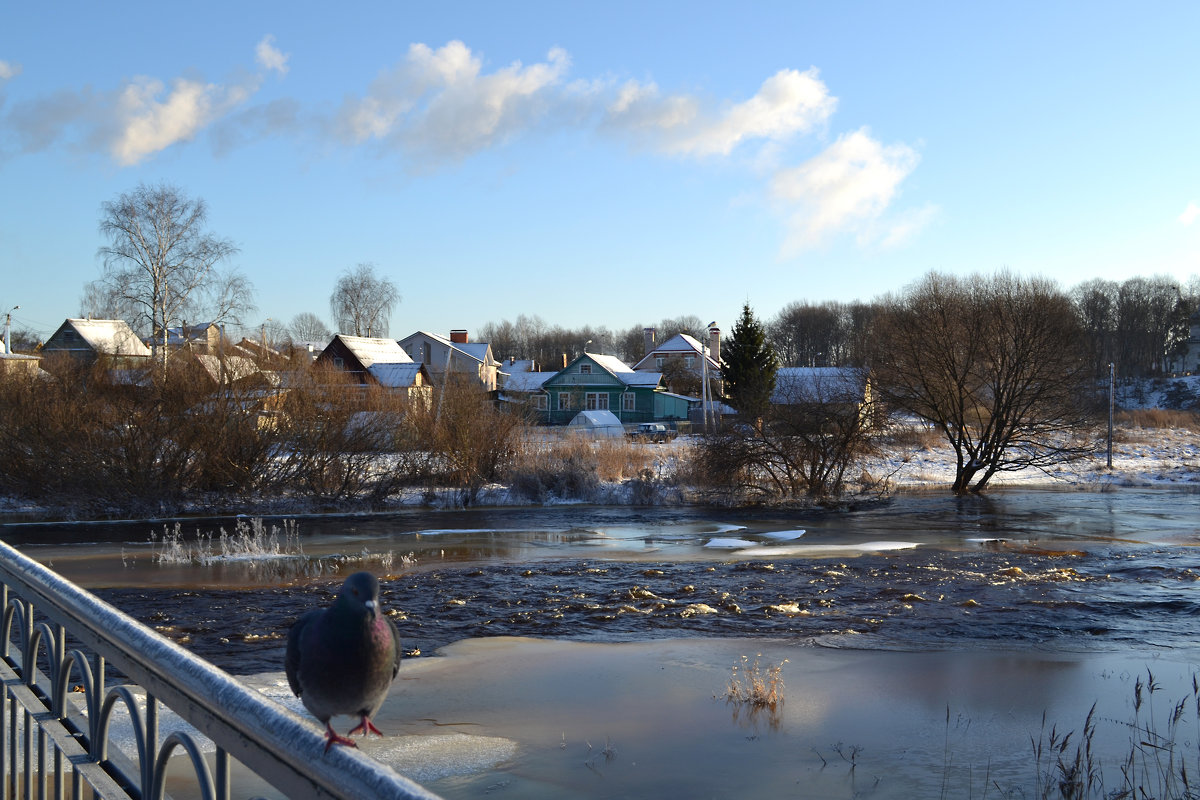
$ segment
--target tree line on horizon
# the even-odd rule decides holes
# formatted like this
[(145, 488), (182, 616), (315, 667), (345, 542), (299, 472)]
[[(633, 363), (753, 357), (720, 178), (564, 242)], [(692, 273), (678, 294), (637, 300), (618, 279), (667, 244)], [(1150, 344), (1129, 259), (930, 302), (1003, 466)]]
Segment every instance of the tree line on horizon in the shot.
[[(98, 252), (103, 264), (101, 277), (85, 285), (79, 311), (81, 317), (125, 319), (142, 337), (163, 342), (168, 328), (203, 321), (241, 326), (254, 307), (252, 283), (237, 268), (221, 269), (239, 251), (232, 241), (207, 231), (207, 207), (203, 200), (190, 198), (177, 186), (164, 184), (139, 186), (102, 205), (99, 229), (104, 241)], [(1091, 279), (1064, 291), (1085, 334), (1088, 363), (1094, 377), (1107, 376), (1110, 363), (1121, 378), (1137, 378), (1163, 374), (1188, 338), (1189, 317), (1200, 309), (1200, 275), (1182, 283), (1169, 276), (1155, 275), (1118, 281)], [(680, 332), (706, 343), (708, 326), (696, 315), (683, 315), (614, 330), (603, 325), (551, 326), (536, 314), (520, 314), (513, 320), (485, 321), (474, 330), (473, 339), (490, 343), (496, 358), (530, 360), (546, 371), (560, 368), (587, 347), (633, 365), (646, 354), (644, 328), (654, 327), (659, 343)], [(875, 321), (893, 294), (866, 301), (792, 301), (763, 324), (781, 366), (867, 366)], [(360, 336), (387, 336), (390, 313), (402, 299), (394, 282), (370, 263), (359, 263), (340, 274), (329, 301), (337, 332)], [(302, 310), (289, 321), (267, 320), (255, 331), (275, 343), (327, 341), (334, 333), (316, 312)], [(13, 330), (14, 350), (33, 351), (39, 338), (29, 331)], [(687, 374), (671, 375), (674, 382), (690, 386)]]

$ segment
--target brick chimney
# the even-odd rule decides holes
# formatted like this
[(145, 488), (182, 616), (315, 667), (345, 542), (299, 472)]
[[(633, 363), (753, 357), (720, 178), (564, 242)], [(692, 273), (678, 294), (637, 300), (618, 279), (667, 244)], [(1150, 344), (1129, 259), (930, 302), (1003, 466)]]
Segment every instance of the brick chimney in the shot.
[(653, 327), (646, 327), (644, 330), (644, 351), (643, 355), (647, 355), (655, 349), (656, 343), (656, 329)]
[(720, 331), (718, 327), (714, 326), (709, 329), (709, 354), (713, 360), (719, 364), (721, 359), (720, 346)]
[(468, 343), (468, 335), (467, 330), (463, 329), (450, 330), (450, 342), (457, 344), (463, 344)]

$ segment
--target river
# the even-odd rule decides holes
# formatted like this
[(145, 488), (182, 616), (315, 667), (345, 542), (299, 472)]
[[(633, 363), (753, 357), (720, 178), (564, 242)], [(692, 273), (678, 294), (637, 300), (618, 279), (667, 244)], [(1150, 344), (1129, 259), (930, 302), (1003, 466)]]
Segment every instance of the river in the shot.
[(16, 521), (2, 526), (0, 537), (232, 673), (255, 676), (280, 670), (286, 629), (302, 610), (328, 599), (343, 573), (364, 567), (382, 576), (383, 598), (402, 634), (410, 668), (450, 644), (497, 637), (634, 645), (669, 640), (771, 643), (774, 653), (820, 650), (902, 653), (947, 662), (942, 654), (981, 654), (1050, 661), (1090, 654), (1140, 663), (1162, 657), (1186, 665), (1197, 660), (1196, 620), (1200, 605), (1200, 493), (1163, 490), (1068, 492), (1021, 489), (962, 499), (940, 494), (902, 494), (886, 503), (843, 514), (714, 508), (522, 507), (453, 511), (415, 510), (363, 516), (61, 524)]

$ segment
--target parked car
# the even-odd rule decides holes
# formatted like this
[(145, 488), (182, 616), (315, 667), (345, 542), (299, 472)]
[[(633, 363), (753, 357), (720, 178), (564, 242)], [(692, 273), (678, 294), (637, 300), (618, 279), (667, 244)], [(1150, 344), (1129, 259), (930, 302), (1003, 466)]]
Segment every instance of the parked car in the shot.
[(675, 438), (676, 432), (663, 423), (640, 423), (637, 427), (629, 431), (628, 435), (633, 441), (650, 442), (665, 442)]

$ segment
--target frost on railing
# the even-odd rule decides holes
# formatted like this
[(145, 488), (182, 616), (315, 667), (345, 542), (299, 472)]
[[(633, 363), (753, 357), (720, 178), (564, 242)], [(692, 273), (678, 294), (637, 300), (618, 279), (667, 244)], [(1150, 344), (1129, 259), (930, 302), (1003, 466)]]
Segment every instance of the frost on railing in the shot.
[[(325, 740), (318, 728), (0, 541), (0, 601), (4, 610), (0, 632), (0, 798), (164, 798), (169, 777), (173, 792), (206, 799), (233, 797), (231, 776), (235, 762), (258, 777), (243, 783), (274, 788), (274, 795), (293, 798), (437, 798), (430, 792), (354, 749), (340, 747), (324, 753)], [(106, 664), (122, 679), (106, 680)]]

